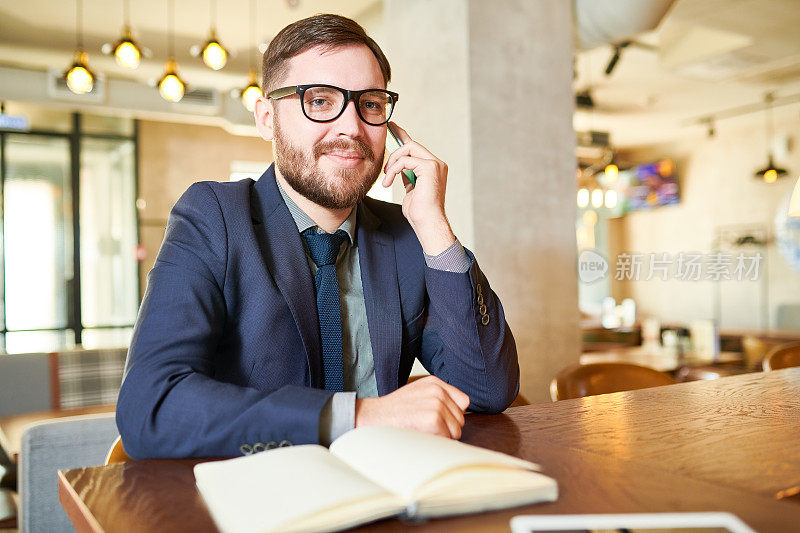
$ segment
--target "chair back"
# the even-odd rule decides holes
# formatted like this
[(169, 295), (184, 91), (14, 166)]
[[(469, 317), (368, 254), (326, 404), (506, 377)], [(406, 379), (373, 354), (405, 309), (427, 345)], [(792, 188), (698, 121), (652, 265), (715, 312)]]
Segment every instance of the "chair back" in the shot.
[(781, 345), (772, 349), (765, 357), (763, 363), (763, 370), (767, 371), (800, 366), (800, 342), (794, 342)]
[(56, 398), (53, 408), (64, 409), (87, 406), (116, 403), (121, 385), (127, 352), (127, 348), (76, 350), (51, 354), (54, 358), (54, 368), (53, 387)]
[(44, 421), (30, 426), (23, 432), (20, 456), (19, 475), (20, 514), (19, 519), (20, 529), (28, 533), (47, 533), (55, 531), (73, 531), (73, 526), (59, 502), (57, 472), (61, 470), (101, 465), (109, 448), (118, 435), (114, 413), (110, 413)]
[(744, 335), (741, 341), (745, 364), (748, 369), (756, 369), (762, 365), (767, 354), (773, 349), (787, 343), (784, 341), (771, 340), (751, 335)]
[(647, 367), (626, 363), (595, 363), (582, 365), (573, 365), (560, 371), (552, 381), (550, 387), (551, 400), (555, 401), (609, 393), (633, 390), (677, 383), (674, 379), (669, 375)]
[(127, 462), (132, 460), (125, 451), (120, 437), (118, 436), (113, 443), (106, 456), (104, 464), (106, 465), (114, 463)]
[(52, 408), (51, 397), (51, 372), (49, 355), (44, 353), (32, 353), (30, 354), (0, 355), (0, 416), (6, 416), (24, 413), (47, 410)]

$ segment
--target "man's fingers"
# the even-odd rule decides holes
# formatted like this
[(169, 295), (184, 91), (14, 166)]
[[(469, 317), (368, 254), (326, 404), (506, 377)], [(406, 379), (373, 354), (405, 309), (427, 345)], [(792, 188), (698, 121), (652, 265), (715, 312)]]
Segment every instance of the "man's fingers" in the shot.
[(411, 157), (434, 162), (438, 165), (446, 166), (447, 165), (421, 145), (412, 141), (390, 153), (383, 167), (385, 171), (400, 158), (405, 157)]
[(449, 408), (445, 406), (439, 406), (441, 407), (439, 411), (440, 415), (447, 427), (450, 438), (456, 439), (460, 438), (461, 432), (461, 427), (463, 426), (463, 422), (459, 423), (459, 422)]
[(453, 401), (462, 411), (466, 411), (470, 403), (469, 396), (454, 386), (447, 383), (441, 380), (441, 385), (445, 390)]
[(455, 402), (447, 391), (445, 391), (442, 401), (453, 416), (460, 426), (463, 426), (465, 422), (464, 411)]
[(470, 402), (469, 396), (456, 387), (433, 375), (430, 375), (420, 379), (416, 382), (421, 386), (425, 386), (430, 383), (442, 388), (462, 411), (466, 411), (469, 406)]

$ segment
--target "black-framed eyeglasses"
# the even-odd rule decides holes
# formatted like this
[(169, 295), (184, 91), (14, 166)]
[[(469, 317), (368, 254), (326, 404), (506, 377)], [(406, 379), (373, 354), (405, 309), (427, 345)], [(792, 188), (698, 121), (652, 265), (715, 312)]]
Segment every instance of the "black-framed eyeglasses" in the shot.
[(300, 97), (301, 107), (305, 116), (310, 120), (321, 123), (334, 121), (341, 116), (350, 100), (354, 101), (358, 116), (367, 124), (375, 126), (383, 125), (389, 121), (395, 104), (399, 97), (397, 93), (381, 89), (372, 89), (353, 91), (340, 88), (335, 86), (322, 84), (305, 84), (274, 89), (266, 96), (271, 99), (280, 99), (297, 93)]

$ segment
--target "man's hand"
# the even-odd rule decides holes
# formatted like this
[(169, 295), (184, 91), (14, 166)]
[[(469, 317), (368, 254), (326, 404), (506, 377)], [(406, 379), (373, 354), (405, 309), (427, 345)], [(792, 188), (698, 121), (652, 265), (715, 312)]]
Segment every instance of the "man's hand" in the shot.
[[(386, 174), (382, 182), (383, 187), (390, 187), (397, 174), (402, 177), (406, 191), (402, 206), (402, 212), (414, 230), (425, 252), (429, 255), (437, 255), (453, 244), (455, 238), (445, 214), (444, 206), (448, 167), (424, 147), (412, 140), (404, 130), (392, 122), (394, 127), (404, 144), (388, 157), (384, 170)], [(402, 173), (403, 169), (413, 170), (417, 177), (416, 185), (412, 185)]]
[(412, 382), (385, 396), (376, 398), (365, 398), (356, 400), (355, 427), (377, 425), (403, 427), (456, 439), (460, 438), (465, 419), (463, 415), (470, 403), (469, 396), (433, 375)]

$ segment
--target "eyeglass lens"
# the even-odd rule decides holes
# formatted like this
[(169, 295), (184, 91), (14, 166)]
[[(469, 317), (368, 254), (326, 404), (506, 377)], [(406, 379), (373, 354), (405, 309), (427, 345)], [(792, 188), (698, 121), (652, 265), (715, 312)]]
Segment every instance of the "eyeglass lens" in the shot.
[[(327, 87), (310, 87), (304, 93), (302, 101), (304, 112), (310, 120), (324, 121), (331, 120), (337, 117), (343, 109), (345, 105), (344, 95), (341, 91)], [(386, 122), (391, 113), (393, 106), (393, 98), (386, 92), (376, 90), (362, 93), (357, 100), (358, 112), (362, 119), (370, 125), (380, 125)]]

